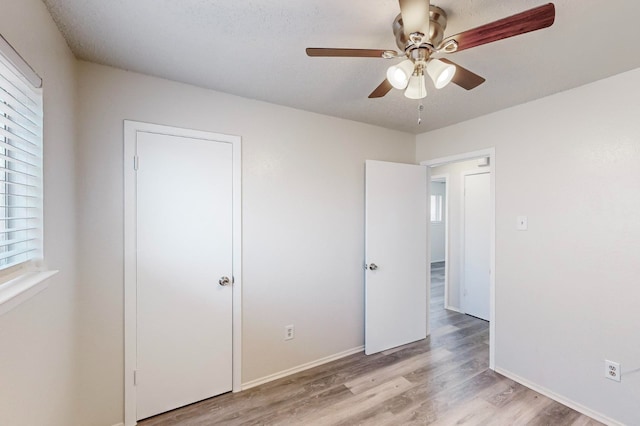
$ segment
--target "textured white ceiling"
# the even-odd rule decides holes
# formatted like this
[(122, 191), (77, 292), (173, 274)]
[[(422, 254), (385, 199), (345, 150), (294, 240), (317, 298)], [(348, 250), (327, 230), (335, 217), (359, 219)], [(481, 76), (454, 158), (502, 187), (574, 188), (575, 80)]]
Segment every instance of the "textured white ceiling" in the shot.
[[(640, 1), (556, 0), (556, 20), (553, 27), (453, 54), (448, 58), (486, 78), (487, 82), (470, 92), (452, 84), (438, 91), (432, 88), (424, 102), (423, 124), (417, 125), (417, 101), (406, 99), (400, 91), (394, 90), (382, 99), (367, 99), (368, 94), (384, 79), (386, 68), (397, 60), (362, 58), (308, 58), (303, 50), (307, 47), (339, 47), (389, 49), (397, 50), (391, 28), (392, 21), (399, 12), (397, 0), (78, 0), (43, 0), (76, 56), (81, 59), (178, 81), (254, 99), (415, 133), (432, 130), (568, 89), (640, 66)], [(448, 25), (445, 35), (450, 35), (547, 3), (543, 0), (441, 0), (433, 3), (448, 12)]]

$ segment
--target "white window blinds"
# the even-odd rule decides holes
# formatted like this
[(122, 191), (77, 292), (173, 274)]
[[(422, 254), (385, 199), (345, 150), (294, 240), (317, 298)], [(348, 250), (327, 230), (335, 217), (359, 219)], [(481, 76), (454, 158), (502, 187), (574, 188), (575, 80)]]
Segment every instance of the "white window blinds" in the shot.
[(42, 258), (42, 115), (42, 90), (34, 87), (20, 71), (12, 64), (11, 58), (3, 48), (0, 57), (0, 270), (28, 261)]

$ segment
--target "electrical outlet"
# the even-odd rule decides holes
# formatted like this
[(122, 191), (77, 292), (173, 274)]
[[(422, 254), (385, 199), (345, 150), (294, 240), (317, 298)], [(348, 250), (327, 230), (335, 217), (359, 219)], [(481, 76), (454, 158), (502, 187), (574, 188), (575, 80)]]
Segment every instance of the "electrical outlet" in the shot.
[(605, 377), (615, 381), (620, 382), (621, 380), (621, 368), (619, 363), (607, 360), (605, 360)]
[(294, 338), (294, 325), (288, 325), (286, 326), (285, 327), (285, 335), (284, 340), (290, 340)]

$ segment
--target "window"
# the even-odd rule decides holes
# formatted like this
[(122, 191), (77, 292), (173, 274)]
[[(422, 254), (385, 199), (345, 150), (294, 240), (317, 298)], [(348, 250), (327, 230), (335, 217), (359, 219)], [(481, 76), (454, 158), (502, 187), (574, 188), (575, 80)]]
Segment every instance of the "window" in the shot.
[(54, 270), (44, 270), (43, 253), (43, 200), (42, 167), (43, 101), (40, 78), (0, 34), (0, 316), (47, 288), (47, 280), (58, 272)]
[(8, 44), (2, 39), (0, 62), (0, 271), (29, 261), (42, 259), (42, 129), (43, 125), (42, 90), (34, 86), (14, 64), (16, 57), (21, 60), (14, 51), (10, 54), (6, 54)]
[(443, 221), (443, 197), (440, 193), (436, 195), (431, 195), (430, 200), (430, 214), (431, 222), (439, 223)]

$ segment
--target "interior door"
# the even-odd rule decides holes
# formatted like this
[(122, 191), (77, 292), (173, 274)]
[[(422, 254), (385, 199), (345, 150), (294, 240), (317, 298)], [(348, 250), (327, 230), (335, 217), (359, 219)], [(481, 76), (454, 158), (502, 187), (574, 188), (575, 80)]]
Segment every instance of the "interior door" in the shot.
[(490, 222), (491, 218), (490, 201), (490, 173), (470, 174), (464, 176), (464, 223), (463, 227), (464, 237), (464, 245), (463, 288), (462, 307), (465, 313), (488, 321), (490, 314)]
[(143, 132), (138, 132), (136, 142), (138, 165), (136, 176), (137, 316), (136, 417), (141, 419), (232, 390), (232, 147), (230, 143)]
[(427, 169), (423, 166), (367, 160), (366, 164), (365, 253), (366, 264), (365, 281), (365, 354), (371, 354), (425, 338), (427, 327), (427, 219)]

